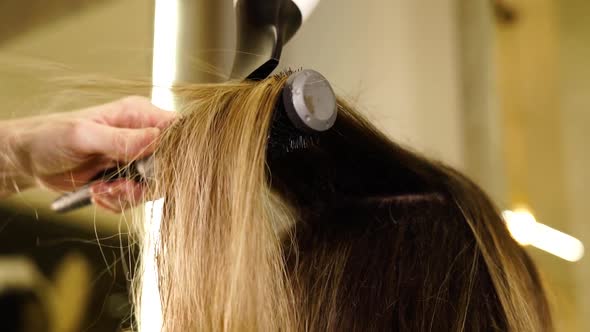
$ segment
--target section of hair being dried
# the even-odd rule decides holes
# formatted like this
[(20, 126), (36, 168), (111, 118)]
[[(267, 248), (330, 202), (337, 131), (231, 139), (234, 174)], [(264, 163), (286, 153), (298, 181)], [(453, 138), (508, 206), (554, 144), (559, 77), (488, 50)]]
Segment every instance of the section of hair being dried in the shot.
[(278, 218), (286, 218), (278, 210), (266, 181), (265, 169), (266, 143), (274, 107), (285, 77), (281, 76), (258, 83), (206, 87), (184, 92), (183, 97), (188, 101), (181, 119), (164, 136), (156, 153), (155, 173), (157, 177), (155, 196), (165, 198), (164, 213), (158, 257), (158, 265), (165, 331), (276, 331), (288, 326), (295, 326), (295, 310), (282, 259), (280, 238), (273, 224)]
[(539, 276), (529, 257), (511, 238), (499, 214), (483, 192), (458, 172), (403, 148), (382, 135), (343, 100), (338, 100), (339, 116), (332, 129), (300, 144), (287, 144), (284, 152), (274, 153), (280, 140), (273, 140), (274, 110), (287, 76), (283, 74), (258, 82), (184, 86), (175, 90), (183, 103), (183, 113), (178, 122), (165, 133), (156, 152), (155, 179), (152, 196), (165, 198), (157, 260), (164, 319), (163, 331), (367, 331), (374, 330), (419, 331), (551, 331), (551, 319)]

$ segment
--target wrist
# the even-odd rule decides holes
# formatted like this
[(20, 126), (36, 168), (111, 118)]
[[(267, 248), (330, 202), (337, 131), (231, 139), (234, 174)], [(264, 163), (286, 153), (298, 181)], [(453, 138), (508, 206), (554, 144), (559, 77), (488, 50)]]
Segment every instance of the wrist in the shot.
[(30, 157), (26, 147), (26, 135), (29, 125), (25, 120), (0, 121), (0, 193), (6, 194), (21, 191), (34, 186), (35, 182), (33, 175), (30, 169)]

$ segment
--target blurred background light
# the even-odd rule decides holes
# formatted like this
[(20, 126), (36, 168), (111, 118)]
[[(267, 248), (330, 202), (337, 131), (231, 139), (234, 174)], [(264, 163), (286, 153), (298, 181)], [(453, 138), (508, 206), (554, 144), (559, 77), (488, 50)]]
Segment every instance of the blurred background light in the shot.
[(513, 211), (509, 210), (503, 212), (503, 217), (512, 236), (518, 243), (524, 246), (530, 245), (568, 261), (573, 262), (580, 260), (584, 254), (584, 247), (581, 241), (569, 235), (538, 222), (530, 211), (523, 209), (518, 209)]
[(156, 0), (155, 5), (154, 32), (153, 62), (152, 71), (152, 81), (153, 85), (152, 92), (152, 102), (157, 106), (166, 110), (174, 110), (174, 99), (170, 88), (174, 82), (176, 76), (177, 60), (177, 43), (179, 24), (178, 2), (175, 0)]
[[(152, 78), (152, 103), (160, 108), (171, 111), (175, 109), (174, 98), (171, 88), (176, 78), (177, 70), (177, 50), (179, 23), (178, 1), (166, 0), (155, 0)], [(143, 254), (140, 312), (140, 331), (145, 332), (157, 332), (161, 330), (162, 322), (162, 312), (155, 259), (156, 255), (156, 244), (158, 240), (163, 204), (163, 199), (145, 203), (145, 226), (147, 230), (145, 248), (147, 248)]]

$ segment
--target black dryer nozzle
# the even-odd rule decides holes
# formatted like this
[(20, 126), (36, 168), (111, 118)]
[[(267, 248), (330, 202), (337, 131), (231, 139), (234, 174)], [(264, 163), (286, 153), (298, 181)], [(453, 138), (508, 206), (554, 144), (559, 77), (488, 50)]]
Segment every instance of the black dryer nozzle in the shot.
[(302, 13), (292, 0), (238, 0), (236, 4), (236, 22), (237, 36), (236, 53), (232, 71), (230, 76), (235, 79), (243, 79), (260, 80), (266, 78), (278, 65), (283, 46), (290, 40), (302, 24)]

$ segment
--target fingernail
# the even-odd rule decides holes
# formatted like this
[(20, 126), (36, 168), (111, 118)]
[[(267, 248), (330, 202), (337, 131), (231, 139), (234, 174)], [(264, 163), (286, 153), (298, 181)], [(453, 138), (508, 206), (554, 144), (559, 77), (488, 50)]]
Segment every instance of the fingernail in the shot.
[(161, 129), (156, 127), (152, 128), (150, 129), (152, 129), (150, 134), (155, 135), (153, 136), (158, 137), (160, 135), (161, 131)]

